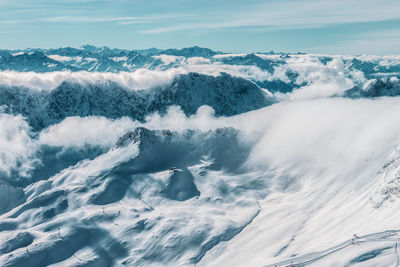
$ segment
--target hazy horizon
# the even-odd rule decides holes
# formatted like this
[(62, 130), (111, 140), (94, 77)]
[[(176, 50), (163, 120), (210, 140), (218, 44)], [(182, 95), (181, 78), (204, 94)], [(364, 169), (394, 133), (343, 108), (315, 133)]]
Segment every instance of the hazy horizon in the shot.
[(151, 2), (143, 1), (108, 0), (60, 1), (54, 2), (46, 0), (39, 3), (29, 0), (16, 1), (0, 0), (0, 33), (3, 37), (0, 45), (0, 49), (20, 49), (28, 47), (46, 48), (71, 46), (78, 47), (87, 43), (95, 45), (132, 49), (142, 49), (151, 47), (166, 48), (182, 48), (196, 45), (222, 51), (239, 52), (273, 51), (336, 54), (364, 54), (391, 55), (400, 53), (400, 2), (392, 0), (369, 0), (361, 3), (355, 0), (346, 1), (342, 0), (333, 2), (309, 0), (301, 1), (286, 0), (277, 2), (269, 1), (252, 0), (245, 3), (224, 0), (204, 2), (174, 0), (166, 2), (160, 1)]

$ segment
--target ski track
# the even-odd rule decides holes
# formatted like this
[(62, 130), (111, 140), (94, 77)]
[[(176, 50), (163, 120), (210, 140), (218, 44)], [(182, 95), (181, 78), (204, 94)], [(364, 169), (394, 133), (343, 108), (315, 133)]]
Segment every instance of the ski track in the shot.
[[(390, 230), (381, 232), (358, 237), (350, 239), (346, 241), (321, 252), (315, 252), (295, 257), (282, 261), (272, 264), (264, 266), (265, 267), (293, 266), (305, 266), (309, 264), (313, 263), (327, 256), (344, 249), (353, 245), (358, 245), (362, 243), (380, 242), (393, 240), (395, 243), (396, 265), (394, 266), (399, 266), (398, 243), (400, 240), (400, 230)], [(394, 236), (398, 236), (395, 239)]]

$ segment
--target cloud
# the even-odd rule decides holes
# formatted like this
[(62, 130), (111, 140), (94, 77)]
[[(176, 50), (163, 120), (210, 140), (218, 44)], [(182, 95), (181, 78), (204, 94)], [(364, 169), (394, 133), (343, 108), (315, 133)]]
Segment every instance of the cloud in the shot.
[[(291, 93), (279, 96), (283, 100), (287, 100), (305, 99), (327, 97), (335, 95), (341, 95), (345, 90), (353, 88), (355, 85), (352, 79), (346, 76), (344, 62), (339, 58), (334, 58), (325, 65), (320, 61), (318, 57), (308, 56), (293, 56), (287, 60), (287, 65), (281, 67), (278, 71), (282, 73), (285, 69), (293, 71), (299, 75), (296, 79), (296, 83), (300, 85), (306, 83), (306, 85), (302, 86)], [(362, 79), (359, 76), (358, 79)]]
[(387, 0), (380, 1), (376, 0), (371, 0), (363, 1), (362, 5), (356, 0), (321, 1), (311, 0), (301, 1), (289, 0), (284, 1), (260, 3), (229, 12), (225, 11), (216, 12), (216, 14), (207, 16), (201, 21), (175, 24), (165, 27), (159, 27), (143, 30), (142, 33), (147, 34), (154, 34), (177, 31), (200, 29), (218, 29), (242, 27), (261, 27), (265, 30), (317, 28), (336, 24), (359, 23), (385, 21), (400, 19), (398, 11), (400, 7), (399, 1)]
[(57, 17), (50, 17), (41, 19), (41, 21), (54, 22), (67, 22), (71, 23), (90, 22), (109, 22), (138, 21), (143, 21), (143, 18), (137, 17), (93, 17), (67, 16), (59, 16)]
[(41, 131), (39, 138), (39, 143), (51, 146), (56, 146), (77, 148), (81, 148), (85, 146), (98, 146), (107, 148), (112, 147), (121, 136), (128, 131), (134, 129), (136, 125), (130, 118), (123, 118), (115, 120), (108, 119), (104, 117), (68, 117), (59, 123), (51, 126)]
[(172, 63), (181, 62), (185, 60), (185, 57), (181, 56), (166, 55), (162, 54), (163, 55), (159, 55), (153, 56), (154, 59), (158, 59), (162, 61), (163, 63), (163, 64), (167, 65)]
[(157, 113), (151, 115), (146, 118), (146, 122), (140, 125), (150, 129), (158, 130), (156, 129), (167, 129), (175, 131), (182, 131), (190, 129), (205, 131), (222, 127), (228, 126), (222, 118), (216, 118), (214, 115), (214, 111), (211, 107), (207, 106), (202, 106), (198, 108), (197, 112), (193, 115), (188, 117), (184, 113), (178, 106), (173, 106), (168, 109), (166, 114), (162, 116)]
[(38, 146), (31, 137), (30, 127), (23, 117), (18, 115), (16, 116), (4, 114), (0, 114), (0, 173), (10, 176), (12, 171), (23, 177), (28, 176), (30, 172), (38, 162), (34, 156), (37, 150)]
[(190, 129), (206, 131), (211, 129), (215, 129), (227, 125), (222, 119), (214, 117), (214, 110), (208, 106), (201, 106), (195, 114), (189, 117), (177, 106), (173, 106), (168, 109), (166, 114), (162, 115), (155, 113), (147, 116), (144, 124), (126, 117), (118, 119), (111, 119), (99, 116), (77, 117), (68, 117), (59, 123), (53, 125), (41, 131), (38, 137), (37, 141), (39, 145), (44, 145), (69, 148), (82, 148), (86, 146), (98, 146), (104, 148), (110, 148), (114, 146), (119, 137), (139, 126), (154, 130), (168, 129), (175, 131), (182, 131)]
[(121, 25), (125, 25), (137, 23), (148, 23), (148, 22), (164, 20), (175, 18), (189, 17), (193, 15), (185, 14), (153, 14), (155, 15), (141, 16), (134, 16), (136, 17), (130, 16), (124, 17), (120, 16), (114, 17), (108, 17), (74, 16), (66, 16), (50, 17), (39, 19), (39, 21), (52, 22), (57, 22), (78, 23), (83, 23), (85, 22), (92, 23), (115, 22)]
[[(252, 118), (250, 114), (247, 119), (251, 121), (256, 121), (265, 128), (263, 137), (252, 152), (251, 161), (272, 166), (295, 166), (299, 164), (309, 170), (307, 171), (328, 168), (334, 172), (354, 170), (356, 168), (363, 168), (376, 158), (380, 159), (374, 168), (380, 168), (379, 164), (383, 164), (382, 160), (399, 144), (400, 128), (392, 126), (400, 124), (400, 119), (390, 115), (399, 112), (399, 98), (393, 99), (367, 100), (353, 100), (337, 98), (335, 99), (324, 99), (284, 103), (277, 104), (261, 112), (255, 112)], [(256, 115), (261, 116), (258, 120)]]
[(57, 87), (61, 83), (66, 80), (70, 80), (83, 83), (87, 82), (92, 83), (110, 81), (116, 82), (123, 86), (134, 90), (139, 89), (144, 89), (168, 83), (175, 77), (181, 73), (186, 73), (186, 71), (178, 69), (173, 69), (165, 71), (155, 71), (144, 69), (140, 69), (133, 72), (108, 73), (100, 72), (86, 72), (88, 71), (72, 72), (67, 71), (42, 73), (28, 72), (2, 71), (0, 73), (0, 83), (6, 85), (23, 86), (38, 90), (51, 90)]
[[(355, 70), (351, 71), (345, 68), (345, 61), (352, 59), (354, 57), (334, 56), (332, 60), (324, 64), (320, 61), (321, 55), (292, 55), (283, 62), (276, 65), (272, 74), (254, 65), (232, 65), (219, 62), (212, 62), (208, 59), (200, 57), (187, 58), (183, 57), (166, 55), (159, 55), (154, 57), (162, 61), (161, 69), (167, 68), (167, 70), (159, 70), (139, 69), (132, 72), (109, 73), (99, 72), (89, 72), (85, 71), (73, 72), (68, 71), (41, 73), (5, 71), (0, 72), (0, 84), (24, 86), (38, 90), (52, 90), (65, 80), (70, 80), (82, 83), (103, 83), (107, 81), (112, 81), (132, 90), (146, 89), (171, 83), (178, 75), (194, 72), (207, 75), (218, 76), (222, 73), (258, 82), (279, 80), (288, 83), (294, 83), (301, 87), (289, 94), (276, 94), (282, 100), (290, 100), (314, 98), (341, 95), (344, 91), (357, 85), (361, 85), (367, 82), (362, 72)], [(399, 58), (391, 57), (377, 58), (371, 57), (378, 65), (381, 61), (386, 65), (393, 61), (397, 62)], [(50, 55), (53, 59), (64, 60), (70, 60), (70, 58)], [(294, 79), (287, 76), (288, 71), (299, 75)], [(273, 60), (283, 60), (282, 58), (274, 58)], [(263, 58), (270, 59), (265, 54)], [(359, 57), (364, 60), (369, 58)]]
[(349, 171), (370, 164), (369, 160), (375, 161), (377, 168), (400, 142), (400, 128), (392, 125), (400, 125), (400, 118), (390, 115), (400, 112), (400, 98), (364, 99), (357, 100), (337, 98), (300, 101), (283, 102), (261, 109), (230, 117), (215, 117), (213, 109), (207, 106), (203, 106), (198, 109), (197, 113), (191, 116), (186, 116), (179, 107), (171, 107), (164, 116), (156, 113), (147, 117), (145, 123), (140, 123), (127, 118), (115, 120), (99, 117), (71, 117), (42, 131), (38, 139), (40, 144), (68, 147), (101, 146), (105, 148), (111, 148), (119, 137), (138, 126), (142, 126), (149, 129), (158, 130), (166, 129), (176, 131), (183, 131), (189, 129), (204, 131), (225, 127), (234, 127), (242, 132), (241, 138), (243, 142), (250, 142), (254, 144), (251, 155), (247, 163), (248, 168), (268, 168), (280, 166), (302, 166), (302, 171), (322, 170)]
[(118, 25), (126, 25), (144, 23), (158, 23), (162, 21), (182, 18), (191, 17), (194, 15), (186, 14), (174, 14), (156, 14), (145, 16), (109, 16), (111, 17), (103, 16), (79, 16), (75, 15), (69, 16), (55, 16), (35, 18), (36, 17), (28, 18), (12, 19), (8, 19), (0, 20), (0, 24), (19, 24), (40, 22), (63, 23), (115, 23)]
[(335, 98), (283, 102), (261, 109), (230, 117), (215, 117), (213, 109), (207, 106), (200, 107), (195, 115), (186, 116), (179, 107), (171, 107), (165, 115), (155, 114), (148, 116), (143, 124), (128, 118), (112, 119), (101, 117), (70, 117), (43, 130), (37, 135), (31, 134), (29, 126), (22, 117), (3, 114), (0, 115), (0, 171), (7, 175), (17, 170), (20, 176), (29, 176), (30, 171), (41, 161), (35, 156), (42, 145), (64, 148), (80, 149), (90, 146), (106, 149), (112, 148), (120, 136), (138, 126), (143, 126), (150, 129), (167, 129), (177, 131), (189, 129), (204, 131), (224, 127), (233, 127), (241, 131), (241, 142), (253, 144), (251, 155), (246, 164), (247, 168), (258, 171), (268, 168), (289, 168), (301, 172), (332, 170), (349, 173), (356, 168), (377, 169), (389, 152), (400, 143), (400, 128), (393, 125), (400, 125), (400, 118), (390, 115), (400, 113), (400, 98), (385, 98), (373, 100), (361, 99), (357, 100)]
[[(66, 80), (71, 80), (83, 83), (87, 82), (92, 83), (110, 81), (115, 82), (123, 86), (133, 90), (150, 88), (170, 83), (176, 77), (181, 74), (186, 74), (190, 72), (196, 72), (208, 75), (217, 76), (224, 72), (234, 76), (248, 79), (261, 80), (273, 79), (270, 73), (262, 70), (255, 66), (240, 66), (220, 64), (209, 64), (207, 59), (193, 58), (189, 58), (175, 68), (171, 68), (164, 71), (158, 70), (139, 69), (132, 72), (109, 73), (101, 72), (89, 72), (85, 71), (73, 72), (65, 71), (41, 73), (29, 72), (0, 71), (0, 84), (20, 86), (24, 86), (38, 90), (51, 90), (55, 88), (61, 83)], [(166, 65), (175, 61), (174, 57), (162, 56), (163, 60), (167, 60), (167, 57), (169, 61), (165, 61)]]
[(20, 115), (10, 115), (0, 113), (0, 174), (7, 180), (11, 178), (18, 179), (29, 179), (33, 170), (41, 166), (40, 152), (42, 146), (58, 147), (62, 149), (72, 149), (79, 151), (87, 147), (98, 147), (106, 150), (114, 147), (119, 137), (139, 126), (143, 126), (152, 129), (167, 129), (181, 131), (188, 129), (208, 130), (217, 128), (224, 124), (214, 117), (214, 113), (212, 108), (204, 106), (199, 108), (198, 112), (194, 116), (187, 117), (179, 107), (171, 107), (168, 111), (166, 115), (162, 116), (156, 113), (147, 117), (147, 122), (141, 123), (131, 120), (130, 118), (110, 119), (103, 117), (92, 116), (88, 117), (68, 117), (59, 123), (53, 125), (43, 130), (37, 134), (32, 132), (26, 120)]

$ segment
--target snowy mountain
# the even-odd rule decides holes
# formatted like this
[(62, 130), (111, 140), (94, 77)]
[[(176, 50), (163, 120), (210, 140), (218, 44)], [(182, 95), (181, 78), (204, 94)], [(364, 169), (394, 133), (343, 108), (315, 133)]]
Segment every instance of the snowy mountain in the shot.
[[(394, 78), (400, 78), (400, 59), (396, 56), (379, 57), (375, 56), (339, 56), (275, 53), (231, 54), (214, 51), (206, 48), (194, 47), (179, 49), (160, 49), (130, 50), (86, 45), (80, 48), (34, 49), (0, 51), (0, 70), (6, 70), (22, 72), (56, 72), (63, 71), (80, 72), (85, 71), (107, 73), (136, 72), (144, 69), (151, 70), (185, 72), (196, 72), (204, 74), (225, 73), (247, 79), (266, 89), (272, 93), (292, 93), (302, 88), (317, 86), (317, 82), (328, 83), (330, 79), (334, 79), (333, 83), (339, 83), (339, 78), (343, 81), (336, 90), (342, 96), (346, 90), (354, 89), (344, 94), (353, 97), (360, 94), (375, 96), (371, 93), (364, 93), (363, 90), (373, 81), (381, 82), (387, 84), (386, 80)], [(320, 77), (312, 77), (316, 73), (321, 73)], [(394, 95), (392, 91), (389, 95)]]
[(0, 55), (0, 70), (32, 71), (39, 72), (55, 71), (70, 70), (78, 70), (71, 66), (67, 66), (61, 63), (46, 56), (44, 53), (40, 52), (19, 53), (12, 55), (4, 51)]
[(221, 54), (221, 52), (216, 52), (212, 50), (207, 48), (203, 48), (196, 46), (192, 47), (186, 48), (180, 49), (168, 49), (160, 51), (159, 54), (171, 55), (174, 56), (193, 57), (199, 57), (210, 58), (218, 54)]
[(137, 90), (121, 86), (115, 82), (83, 83), (71, 81), (64, 81), (53, 90), (45, 92), (29, 89), (25, 87), (0, 86), (0, 105), (7, 113), (20, 114), (26, 117), (32, 127), (37, 130), (42, 129), (51, 125), (57, 123), (70, 116), (102, 116), (109, 118), (129, 117), (135, 120), (144, 121), (145, 117), (155, 112), (165, 113), (170, 106), (180, 106), (186, 115), (194, 115), (199, 107), (207, 105), (213, 108), (216, 116), (231, 116), (270, 105), (276, 101), (260, 88), (250, 81), (225, 74), (216, 77), (194, 73), (179, 75), (168, 84), (148, 89), (141, 89)]
[(0, 51), (0, 266), (389, 266), (397, 266), (400, 258), (400, 183), (399, 179), (400, 165), (400, 56), (355, 56), (270, 53), (236, 54), (218, 52), (205, 48), (127, 50), (86, 45), (80, 48), (34, 49)]

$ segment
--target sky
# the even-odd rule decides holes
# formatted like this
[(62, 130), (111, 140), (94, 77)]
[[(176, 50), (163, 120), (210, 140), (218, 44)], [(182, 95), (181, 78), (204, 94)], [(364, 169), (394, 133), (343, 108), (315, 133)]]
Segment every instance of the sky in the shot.
[(77, 47), (87, 44), (132, 49), (155, 48), (181, 48), (195, 45), (228, 52), (261, 52), (272, 51), (341, 54), (366, 54), (389, 55), (400, 54), (400, 0), (275, 0), (248, 0), (244, 1), (224, 0), (59, 0), (0, 0), (0, 48), (5, 49), (38, 48), (50, 48), (70, 46)]

